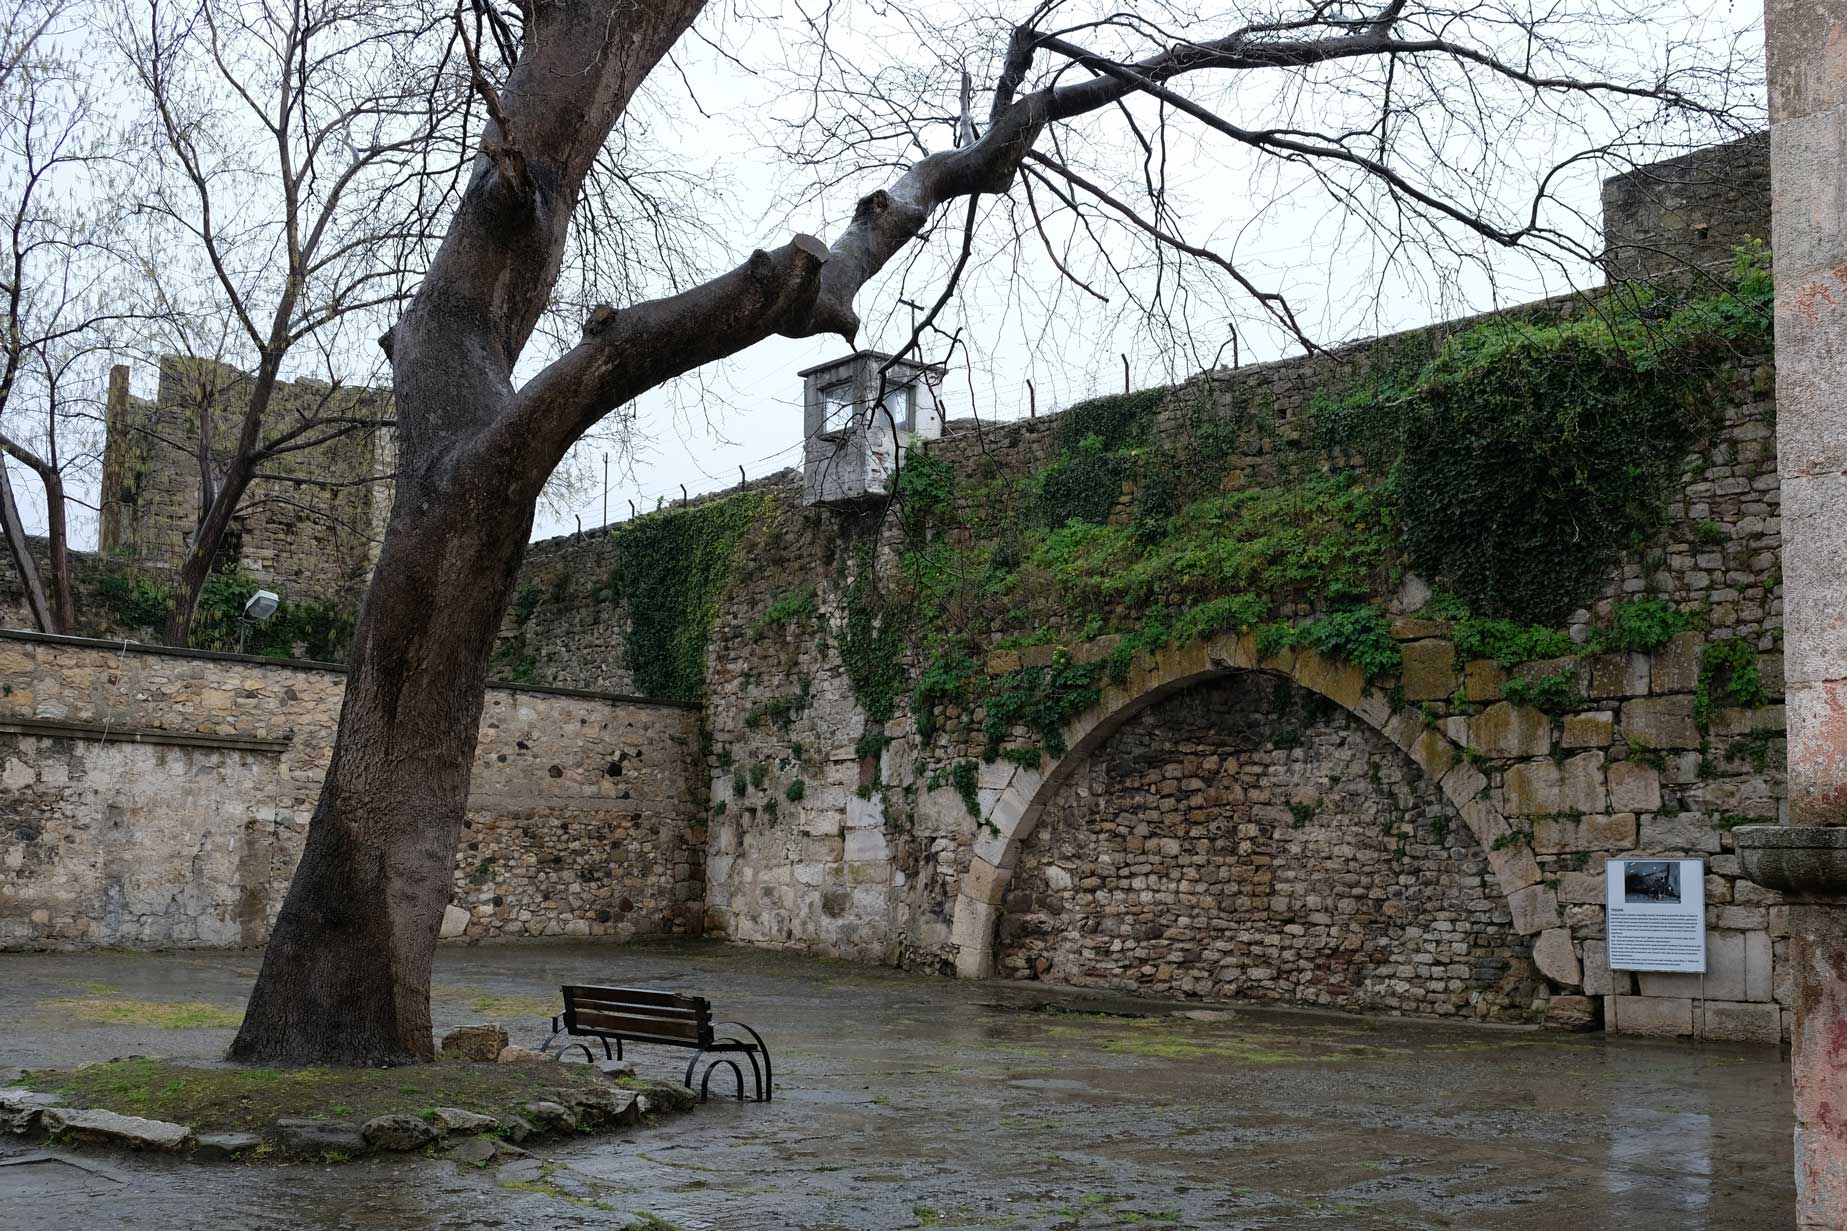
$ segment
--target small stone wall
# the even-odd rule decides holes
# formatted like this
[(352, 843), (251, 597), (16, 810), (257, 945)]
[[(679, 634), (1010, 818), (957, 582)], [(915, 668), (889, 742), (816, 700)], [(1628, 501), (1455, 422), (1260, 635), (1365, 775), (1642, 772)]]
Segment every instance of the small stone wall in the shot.
[[(105, 946), (224, 946), (262, 943), (286, 890), (329, 759), (345, 675), (321, 666), (0, 633), (0, 949)], [(697, 929), (703, 917), (703, 825), (689, 786), (699, 727), (696, 709), (609, 696), (493, 687), (487, 695), (465, 828), (457, 859), (455, 902), (468, 913), (464, 936), (629, 936)]]
[(1530, 961), (1532, 939), (1516, 933), (1485, 854), (1434, 782), (1384, 737), (1344, 711), (1286, 681), (1242, 672), (1179, 694), (1145, 709), (1084, 760), (1053, 798), (1021, 853), (999, 930), (1000, 969), (1015, 977), (1173, 997), (1254, 1000), (1502, 1020), (1535, 1020), (1544, 1014), (1543, 984)]

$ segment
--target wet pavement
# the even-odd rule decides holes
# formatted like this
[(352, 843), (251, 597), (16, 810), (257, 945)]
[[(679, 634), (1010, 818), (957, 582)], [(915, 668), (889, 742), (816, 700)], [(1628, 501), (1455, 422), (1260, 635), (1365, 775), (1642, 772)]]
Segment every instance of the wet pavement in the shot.
[[(916, 1227), (1290, 1229), (1544, 1228), (1763, 1231), (1793, 1225), (1789, 1067), (1778, 1049), (1642, 1041), (1239, 1007), (1177, 1017), (1172, 1006), (1000, 983), (966, 983), (739, 948), (688, 945), (479, 947), (442, 950), (435, 975), (437, 1026), (498, 1019), (535, 1047), (561, 981), (656, 986), (707, 995), (720, 1015), (751, 1022), (776, 1051), (777, 1099), (767, 1106), (722, 1101), (618, 1135), (543, 1146), (538, 1161), (483, 1171), (416, 1156), (389, 1156), (334, 1167), (209, 1165), (96, 1151), (58, 1155), (0, 1138), (0, 1228), (603, 1228), (874, 1231)], [(241, 1007), (257, 954), (0, 955), (0, 1085), (19, 1067), (62, 1066), (132, 1054), (209, 1057), (223, 1052), (230, 1030), (73, 1022), (66, 1001), (175, 1000)], [(687, 1054), (643, 1047), (633, 1053), (644, 1075), (677, 1075)]]

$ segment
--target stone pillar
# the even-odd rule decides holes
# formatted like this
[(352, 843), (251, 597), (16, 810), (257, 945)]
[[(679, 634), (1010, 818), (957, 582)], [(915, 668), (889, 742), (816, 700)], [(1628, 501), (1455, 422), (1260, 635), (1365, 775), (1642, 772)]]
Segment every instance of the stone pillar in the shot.
[(1778, 438), (1782, 520), (1790, 826), (1743, 828), (1736, 833), (1744, 875), (1785, 895), (1789, 908), (1795, 1001), (1792, 1066), (1796, 1127), (1797, 1225), (1800, 1231), (1847, 1229), (1847, 12), (1837, 0), (1766, 0), (1766, 40), (1771, 126)]

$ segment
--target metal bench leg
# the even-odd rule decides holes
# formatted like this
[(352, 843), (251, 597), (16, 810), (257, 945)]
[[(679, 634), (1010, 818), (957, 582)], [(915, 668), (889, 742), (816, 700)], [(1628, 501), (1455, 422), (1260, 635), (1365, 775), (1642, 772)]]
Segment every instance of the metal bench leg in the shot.
[(741, 1022), (730, 1021), (719, 1024), (724, 1027), (735, 1027), (748, 1033), (762, 1053), (764, 1073), (762, 1096), (759, 1101), (768, 1102), (773, 1096), (773, 1071), (770, 1050), (760, 1034), (748, 1025)]
[(760, 1103), (766, 1101), (762, 1068), (759, 1063), (753, 1046), (735, 1038), (728, 1037), (719, 1041), (733, 1046), (738, 1054), (742, 1054), (753, 1070), (753, 1100)]
[(732, 1060), (725, 1057), (715, 1058), (706, 1068), (700, 1088), (701, 1102), (707, 1101), (710, 1081), (713, 1071), (722, 1065), (732, 1070), (736, 1085), (736, 1097), (739, 1102), (744, 1101), (744, 1090), (740, 1067)]
[(553, 1032), (544, 1043), (539, 1050), (540, 1055), (546, 1054), (559, 1035), (565, 1032), (563, 1027), (559, 1026), (556, 1018), (553, 1018)]

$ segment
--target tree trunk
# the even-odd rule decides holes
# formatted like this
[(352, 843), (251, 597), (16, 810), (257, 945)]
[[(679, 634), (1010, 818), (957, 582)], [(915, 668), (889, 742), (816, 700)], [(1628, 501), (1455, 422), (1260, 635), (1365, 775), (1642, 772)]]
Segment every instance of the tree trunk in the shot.
[(40, 632), (59, 632), (46, 600), (39, 574), (23, 529), (4, 458), (0, 456), (0, 537), (4, 537), (13, 560), (16, 574), (34, 622)]
[(429, 1001), (430, 970), (443, 911), (451, 899), (454, 857), (470, 783), (489, 656), (521, 562), (534, 513), (538, 489), (490, 463), (473, 462), (435, 478), (401, 478), (378, 564), (357, 625), (335, 751), (294, 877), (270, 937), (259, 977), (230, 1058), (253, 1063), (364, 1065), (407, 1063), (433, 1057)]
[(55, 632), (68, 635), (75, 626), (75, 609), (69, 557), (65, 498), (61, 477), (53, 470), (41, 476), (44, 480), (47, 504), (51, 613)]
[(185, 556), (176, 572), (172, 607), (162, 636), (168, 645), (182, 647), (189, 644), (190, 628), (204, 586), (211, 575), (217, 554), (249, 483), (247, 467), (235, 462), (199, 522)]
[(200, 516), (186, 555), (177, 571), (173, 604), (163, 636), (170, 646), (189, 645), (190, 628), (200, 596), (240, 503), (254, 479), (263, 425), (276, 387), (281, 358), (287, 347), (278, 343), (293, 310), (294, 297), (291, 292), (277, 309), (277, 323), (255, 374), (239, 424), (239, 434), (222, 479), (214, 483), (210, 474), (212, 453), (210, 432), (213, 408), (208, 395), (202, 395), (199, 407)]

